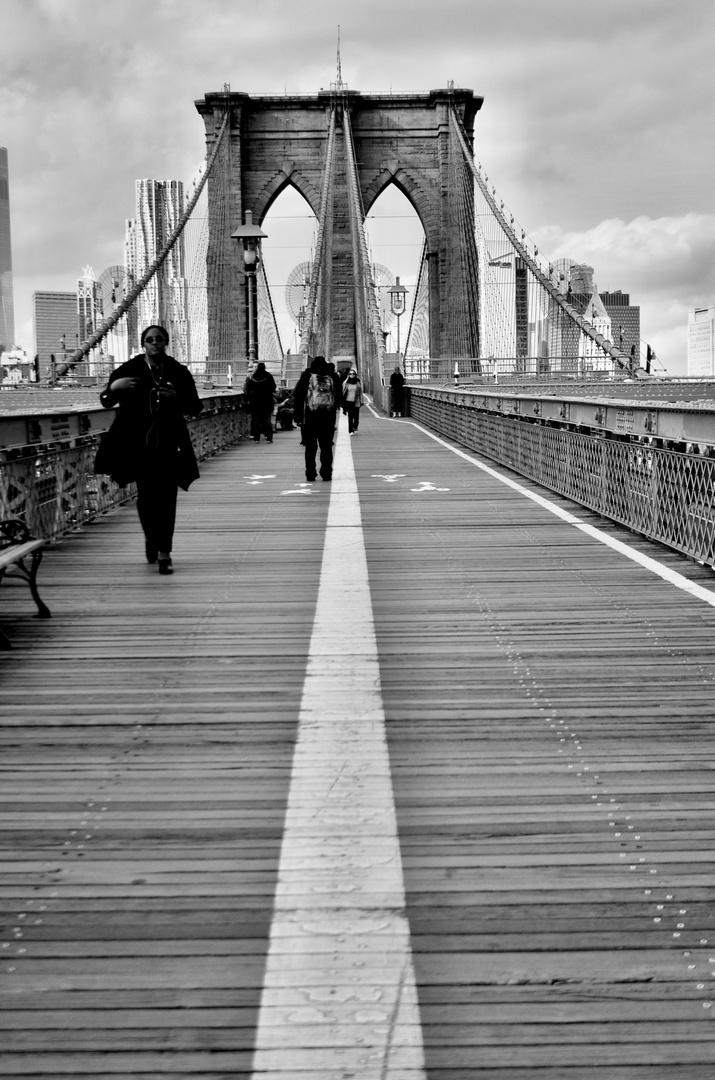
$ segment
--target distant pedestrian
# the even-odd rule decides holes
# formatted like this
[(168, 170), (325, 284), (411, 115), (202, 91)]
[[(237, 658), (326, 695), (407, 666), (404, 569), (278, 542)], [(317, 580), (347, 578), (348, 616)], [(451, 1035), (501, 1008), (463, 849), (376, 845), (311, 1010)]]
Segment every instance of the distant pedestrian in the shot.
[(302, 432), (305, 451), (305, 462), (306, 480), (313, 481), (317, 478), (316, 457), (319, 447), (320, 453), (320, 475), (324, 481), (330, 481), (332, 477), (333, 453), (333, 440), (338, 400), (334, 381), (324, 357), (318, 356), (311, 362), (310, 369), (302, 373), (294, 390), (294, 405), (298, 416), (302, 417)]
[(358, 432), (360, 409), (363, 403), (362, 385), (355, 368), (351, 368), (342, 388), (342, 399), (343, 409), (348, 419), (348, 429), (350, 436)]
[(244, 385), (244, 390), (251, 415), (251, 436), (255, 442), (260, 442), (260, 435), (264, 434), (267, 442), (271, 443), (273, 439), (272, 417), (274, 406), (274, 393), (276, 389), (276, 384), (273, 375), (266, 370), (265, 363), (259, 361)]
[(173, 573), (171, 554), (175, 524), (178, 487), (186, 490), (200, 474), (184, 416), (200, 414), (202, 407), (192, 375), (187, 368), (166, 353), (169, 337), (164, 327), (153, 325), (144, 330), (140, 340), (145, 352), (135, 356), (112, 372), (99, 400), (105, 408), (118, 408), (117, 417), (102, 438), (95, 462), (94, 473), (107, 474), (121, 487), (135, 481), (137, 489), (137, 509), (145, 537), (145, 550), (147, 562), (158, 565), (160, 575)]
[(391, 416), (395, 416), (402, 417), (404, 409), (404, 384), (405, 380), (398, 364), (396, 365), (390, 377), (391, 399)]
[(343, 378), (337, 370), (335, 364), (332, 360), (327, 362), (328, 369), (334, 381), (338, 397), (337, 399), (339, 402), (342, 389)]

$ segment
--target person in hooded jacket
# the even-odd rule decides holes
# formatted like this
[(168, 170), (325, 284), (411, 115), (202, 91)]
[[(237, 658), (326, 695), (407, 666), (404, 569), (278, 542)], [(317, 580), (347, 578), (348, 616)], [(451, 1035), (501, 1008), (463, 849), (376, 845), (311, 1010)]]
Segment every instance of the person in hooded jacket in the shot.
[[(306, 449), (304, 453), (306, 476), (307, 481), (314, 481), (317, 476), (316, 459), (318, 448), (320, 452), (320, 475), (324, 481), (330, 481), (332, 477), (333, 453), (333, 442), (339, 396), (324, 356), (317, 356), (312, 361), (309, 368), (302, 373), (293, 392), (295, 415), (301, 425), (302, 443)], [(315, 375), (330, 388), (329, 395), (331, 399), (327, 407), (311, 409), (311, 381)]]
[(134, 481), (137, 488), (137, 509), (145, 537), (146, 561), (157, 565), (161, 574), (173, 574), (171, 554), (176, 514), (178, 487), (186, 491), (200, 474), (185, 419), (185, 415), (198, 416), (203, 407), (190, 370), (166, 353), (170, 337), (164, 327), (153, 325), (146, 328), (140, 338), (144, 353), (135, 356), (112, 372), (99, 400), (105, 408), (118, 408), (117, 414), (109, 430), (103, 435), (95, 460), (94, 473), (109, 475), (121, 488)]
[(260, 435), (264, 434), (267, 442), (271, 443), (273, 439), (272, 415), (274, 407), (274, 393), (276, 389), (276, 384), (273, 375), (266, 370), (265, 363), (258, 362), (252, 374), (245, 380), (244, 391), (251, 416), (251, 436), (255, 442), (260, 442)]
[(348, 419), (348, 429), (350, 436), (358, 432), (360, 408), (363, 403), (362, 385), (355, 368), (351, 368), (345, 381), (342, 386), (342, 405)]

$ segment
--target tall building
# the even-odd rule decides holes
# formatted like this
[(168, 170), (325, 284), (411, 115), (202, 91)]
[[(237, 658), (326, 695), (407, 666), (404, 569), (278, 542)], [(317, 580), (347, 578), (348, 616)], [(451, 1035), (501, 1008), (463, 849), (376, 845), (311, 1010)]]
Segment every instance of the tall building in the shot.
[(638, 367), (640, 358), (640, 306), (630, 305), (630, 295), (619, 290), (613, 292), (603, 292), (599, 294), (604, 307), (611, 321), (611, 339), (614, 345), (623, 353), (634, 361), (634, 367)]
[(15, 338), (11, 240), (8, 159), (7, 149), (0, 146), (0, 352), (13, 349), (15, 345)]
[(34, 343), (34, 355), (38, 358), (39, 378), (44, 379), (52, 372), (52, 356), (59, 364), (78, 347), (79, 337), (77, 294), (70, 292), (60, 292), (41, 291), (32, 293)]
[[(77, 286), (77, 311), (80, 343), (85, 341), (96, 331), (103, 319), (102, 293), (91, 266), (86, 266)], [(106, 356), (106, 339), (91, 351), (82, 363), (75, 368), (76, 373), (82, 375), (99, 375), (108, 374), (112, 366)]]
[[(611, 320), (596, 289), (595, 283), (591, 283), (588, 293), (582, 294), (582, 299), (586, 299), (583, 315), (595, 330), (606, 339), (611, 340), (613, 333)], [(591, 365), (595, 370), (603, 366), (603, 352), (593, 339), (584, 333), (581, 337), (581, 351), (586, 363), (587, 368)]]
[[(610, 365), (599, 348), (589, 336), (582, 333), (578, 326), (563, 314), (559, 304), (550, 299), (548, 315), (548, 349), (546, 355), (557, 358), (557, 369), (574, 372), (607, 369)], [(571, 306), (588, 320), (601, 335), (610, 340), (612, 332), (611, 320), (598, 293), (594, 278), (593, 268), (569, 259), (560, 259), (554, 265), (559, 273), (561, 290)]]
[[(144, 179), (136, 181), (136, 218), (127, 222), (125, 249), (125, 263), (130, 284), (134, 284), (142, 278), (162, 250), (178, 222), (184, 208), (183, 184), (179, 181), (162, 181)], [(188, 284), (185, 274), (185, 254), (183, 232), (163, 263), (135, 304), (137, 322), (130, 327), (130, 350), (139, 348), (138, 337), (144, 327), (153, 323), (165, 326), (170, 333), (170, 353), (183, 363), (190, 363), (190, 332), (188, 320)]]
[(715, 305), (708, 308), (689, 310), (688, 330), (687, 371), (688, 376), (715, 376)]
[[(566, 258), (553, 263), (560, 276), (560, 289), (570, 304), (629, 359), (634, 369), (640, 365), (640, 307), (630, 304), (630, 296), (620, 290), (612, 292), (598, 292), (594, 279), (593, 268)], [(547, 346), (543, 354), (553, 357), (561, 356), (562, 370), (577, 369), (579, 365), (596, 370), (609, 366), (611, 362), (605, 359), (601, 351), (589, 337), (581, 333), (577, 326), (561, 316), (559, 306), (551, 300), (544, 326), (539, 328), (542, 337), (547, 337)]]

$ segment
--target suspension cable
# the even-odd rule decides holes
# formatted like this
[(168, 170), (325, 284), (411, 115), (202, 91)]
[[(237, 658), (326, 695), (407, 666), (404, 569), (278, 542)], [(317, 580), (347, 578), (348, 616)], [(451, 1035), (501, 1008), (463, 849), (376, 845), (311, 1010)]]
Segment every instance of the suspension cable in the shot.
[(425, 237), (422, 244), (417, 280), (415, 290), (415, 297), (410, 315), (410, 320), (405, 341), (405, 356), (412, 344), (412, 340), (413, 328), (416, 322), (418, 305), (418, 298), (422, 296), (423, 277), (427, 272), (427, 242)]
[(285, 360), (272, 297), (265, 266), (265, 259), (260, 260), (257, 275), (257, 304), (261, 345), (264, 357), (273, 365), (280, 368), (280, 376), (282, 380), (285, 376)]
[(364, 226), (364, 210), (358, 180), (354, 146), (348, 110), (343, 108), (343, 125), (349, 183), (350, 199), (354, 229), (360, 256), (365, 299), (370, 329), (372, 333), (379, 364), (379, 370), (382, 378), (384, 374), (385, 349), (376, 296), (373, 283), (371, 265)]
[(320, 270), (326, 243), (326, 226), (330, 193), (332, 189), (333, 166), (335, 133), (335, 108), (331, 112), (326, 150), (326, 158), (322, 184), (316, 244), (305, 320), (301, 336), (300, 351), (304, 353), (308, 352), (315, 319), (319, 288), (321, 284)]
[(622, 368), (627, 369), (629, 365), (626, 356), (611, 343), (606, 344), (607, 339), (565, 299), (563, 295), (537, 264), (523, 245), (499, 208), (479, 170), (476, 166), (454, 104), (451, 105), (450, 118), (461, 145), (464, 156), (473, 176), (499, 225), (519, 256), (525, 263), (535, 278), (584, 334), (590, 338)]
[(227, 109), (206, 169), (191, 199), (180, 217), (165, 246), (140, 280), (132, 289), (111, 315), (102, 322), (97, 330), (79, 346), (66, 361), (68, 369), (76, 365), (106, 336), (142, 293), (164, 262), (179, 238), (196, 205), (208, 178), (219, 151), (228, 123), (230, 111)]

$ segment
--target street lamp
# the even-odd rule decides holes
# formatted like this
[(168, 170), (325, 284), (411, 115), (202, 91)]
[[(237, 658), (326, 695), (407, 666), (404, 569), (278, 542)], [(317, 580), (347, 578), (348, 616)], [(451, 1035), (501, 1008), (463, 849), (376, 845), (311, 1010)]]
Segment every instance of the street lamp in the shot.
[(396, 316), (397, 322), (397, 348), (398, 362), (400, 355), (400, 316), (405, 313), (406, 303), (406, 288), (400, 284), (400, 279), (397, 275), (395, 284), (390, 287), (388, 291), (390, 298), (390, 305), (392, 314)]
[(260, 260), (260, 241), (267, 236), (252, 220), (252, 211), (248, 210), (245, 213), (245, 224), (241, 226), (232, 234), (232, 238), (241, 242), (243, 250), (243, 259), (245, 270), (239, 271), (247, 277), (248, 303), (248, 362), (249, 366), (257, 360), (257, 346), (255, 330), (254, 300), (256, 284), (255, 280)]

